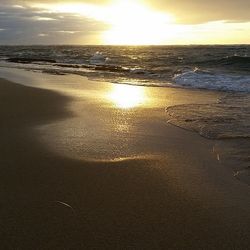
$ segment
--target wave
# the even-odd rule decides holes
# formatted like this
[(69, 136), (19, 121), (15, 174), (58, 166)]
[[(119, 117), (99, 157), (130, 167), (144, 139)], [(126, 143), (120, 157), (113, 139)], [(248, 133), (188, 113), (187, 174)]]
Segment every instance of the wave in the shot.
[(246, 92), (250, 92), (250, 75), (244, 75), (220, 73), (195, 69), (196, 70), (189, 71), (179, 74), (175, 75), (173, 79), (174, 83), (179, 86), (193, 88), (225, 91)]
[[(145, 77), (154, 75), (155, 76), (159, 74), (157, 74), (149, 71), (145, 69), (139, 68), (135, 68), (131, 67), (131, 68), (113, 64), (106, 63), (109, 61), (105, 59), (105, 63), (100, 63), (99, 61), (95, 60), (96, 61), (91, 60), (90, 64), (82, 63), (60, 63), (53, 59), (45, 58), (30, 58), (17, 57), (13, 58), (8, 58), (4, 60), (10, 63), (11, 63), (22, 64), (30, 64), (31, 68), (35, 65), (40, 65), (41, 70), (43, 70), (43, 65), (47, 66), (47, 64), (51, 64), (51, 70), (53, 70), (53, 66), (58, 71), (61, 67), (63, 72), (64, 71), (68, 69), (76, 69), (76, 71), (77, 72), (70, 72), (78, 74), (77, 70), (86, 69), (94, 71), (101, 72), (120, 73), (124, 75), (131, 76)], [(47, 67), (46, 68), (47, 71)]]
[(246, 56), (242, 56), (234, 55), (235, 56), (230, 56), (222, 58), (223, 59), (218, 60), (218, 63), (223, 64), (229, 65), (242, 64), (240, 65), (245, 64), (243, 65), (247, 64), (250, 65), (250, 57)]
[(250, 92), (250, 75), (242, 74), (232, 74), (218, 73), (213, 71), (196, 69), (192, 70), (184, 68), (183, 70), (175, 71), (175, 69), (170, 70), (156, 71), (157, 72), (147, 70), (142, 68), (130, 68), (117, 65), (106, 64), (104, 65), (77, 64), (61, 63), (56, 63), (46, 59), (38, 58), (36, 59), (21, 59), (8, 61), (9, 64), (1, 63), (2, 66), (13, 67), (34, 70), (40, 70), (41, 72), (55, 74), (76, 74), (86, 76), (90, 78), (95, 78), (95, 80), (105, 80), (117, 83), (118, 82), (126, 84), (149, 86), (188, 88), (214, 90), (230, 92), (230, 91), (237, 92)]
[(101, 52), (97, 51), (89, 60), (90, 64), (95, 65), (104, 65), (108, 60), (108, 58), (104, 56)]
[(21, 57), (15, 57), (13, 58), (7, 58), (6, 61), (14, 63), (19, 63), (28, 64), (41, 62), (52, 63), (56, 63), (56, 60), (48, 58), (37, 58)]
[(61, 63), (57, 63), (53, 65), (55, 66), (62, 67), (62, 68), (66, 68), (85, 69), (89, 69), (98, 71), (117, 72), (130, 72), (130, 69), (129, 69), (125, 67), (113, 65), (104, 64), (102, 65), (83, 64), (73, 64)]
[[(169, 52), (162, 50), (158, 51), (157, 49), (152, 53), (149, 52), (142, 55), (135, 51), (129, 56), (140, 56), (140, 60), (134, 61), (128, 56), (119, 50), (119, 54), (115, 54), (114, 48), (107, 49), (102, 52), (93, 52), (94, 48), (73, 48), (70, 50), (61, 48), (57, 50), (50, 48), (48, 52), (46, 48), (34, 48), (30, 52), (29, 49), (12, 51), (10, 48), (8, 53), (0, 52), (0, 56), (12, 55), (2, 60), (14, 65), (14, 66), (38, 70), (48, 73), (59, 74), (77, 74), (89, 77), (93, 77), (114, 82), (122, 81), (123, 82), (130, 82), (136, 85), (153, 86), (178, 87), (240, 92), (250, 92), (250, 73), (241, 71), (250, 70), (250, 57), (246, 56), (223, 56), (225, 54), (220, 54), (221, 58), (214, 59), (219, 56), (217, 56), (207, 50), (201, 58), (212, 59), (194, 63), (194, 59), (197, 59), (196, 49), (184, 53), (183, 50), (178, 50), (169, 57)], [(126, 53), (132, 53), (128, 50), (125, 50)], [(201, 67), (209, 70), (200, 70)], [(199, 68), (193, 69), (197, 64)], [(181, 58), (181, 62), (176, 62)]]
[(201, 62), (198, 64), (209, 66), (215, 67), (213, 66), (220, 67), (225, 67), (223, 68), (231, 67), (235, 67), (238, 69), (245, 70), (249, 70), (250, 64), (250, 57), (248, 56), (244, 56), (235, 55), (231, 56), (227, 56), (219, 59), (207, 60)]

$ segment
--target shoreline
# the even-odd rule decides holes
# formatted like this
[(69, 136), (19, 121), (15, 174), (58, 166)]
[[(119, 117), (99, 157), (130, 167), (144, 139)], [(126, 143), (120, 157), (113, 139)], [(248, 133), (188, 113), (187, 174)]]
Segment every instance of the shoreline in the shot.
[[(54, 249), (68, 248), (87, 249), (118, 249), (122, 248), (145, 249), (208, 249), (243, 249), (249, 247), (250, 239), (248, 232), (250, 217), (248, 211), (250, 202), (249, 187), (237, 181), (225, 168), (220, 165), (211, 152), (213, 143), (193, 133), (165, 124), (162, 114), (161, 99), (171, 95), (170, 104), (176, 96), (188, 99), (189, 91), (168, 90), (162, 95), (156, 89), (152, 95), (161, 100), (154, 107), (144, 106), (128, 111), (118, 108), (104, 98), (107, 89), (100, 83), (98, 92), (93, 85), (81, 86), (82, 92), (78, 89), (72, 92), (62, 91), (65, 95), (47, 90), (31, 88), (0, 80), (0, 109), (2, 121), (1, 130), (2, 145), (1, 152), (1, 219), (4, 226), (1, 230), (1, 241), (5, 249), (25, 249), (29, 248)], [(112, 154), (114, 147), (109, 145), (114, 145), (120, 161), (108, 161), (105, 155)], [(94, 156), (92, 161), (85, 160), (87, 154)], [(126, 143), (119, 148), (120, 138)], [(119, 126), (126, 121), (126, 127)], [(90, 134), (93, 128), (96, 134)], [(211, 99), (208, 93), (207, 100)]]

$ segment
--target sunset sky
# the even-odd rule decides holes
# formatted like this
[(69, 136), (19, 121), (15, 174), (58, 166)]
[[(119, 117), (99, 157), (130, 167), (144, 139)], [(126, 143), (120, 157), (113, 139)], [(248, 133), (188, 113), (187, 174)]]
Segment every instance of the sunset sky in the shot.
[(0, 5), (0, 44), (77, 44), (81, 45), (88, 44), (129, 44), (133, 45), (162, 44), (250, 44), (250, 0), (212, 0), (208, 1), (198, 0), (101, 0), (62, 1), (50, 0), (1, 0)]

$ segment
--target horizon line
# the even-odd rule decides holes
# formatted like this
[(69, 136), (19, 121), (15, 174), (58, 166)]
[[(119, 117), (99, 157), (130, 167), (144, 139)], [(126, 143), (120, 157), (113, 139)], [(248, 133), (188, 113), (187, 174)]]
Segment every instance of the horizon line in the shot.
[(157, 47), (164, 46), (249, 46), (250, 44), (250, 43), (239, 43), (221, 44), (222, 43), (207, 44), (203, 43), (205, 44), (149, 44), (147, 45), (143, 44), (141, 45), (137, 44), (139, 45), (114, 44), (0, 44), (0, 46), (118, 46), (125, 46), (136, 47), (140, 47), (159, 46)]

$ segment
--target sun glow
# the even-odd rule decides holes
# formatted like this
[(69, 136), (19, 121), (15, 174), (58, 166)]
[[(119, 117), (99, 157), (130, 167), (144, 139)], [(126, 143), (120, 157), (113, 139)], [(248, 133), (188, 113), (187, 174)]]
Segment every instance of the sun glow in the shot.
[(167, 25), (172, 21), (172, 17), (164, 13), (155, 12), (151, 10), (138, 1), (125, 0), (121, 1), (121, 0), (112, 5), (108, 8), (110, 17), (109, 21), (111, 25), (111, 29), (103, 33), (103, 39), (106, 44), (127, 45), (137, 45), (160, 44), (163, 40), (165, 35), (163, 35), (162, 28)]
[(144, 89), (138, 86), (126, 85), (120, 85), (116, 84), (118, 85), (114, 85), (113, 90), (107, 95), (108, 99), (112, 101), (117, 107), (125, 109), (133, 108), (138, 106), (145, 102), (146, 98), (145, 94)]
[(60, 13), (70, 13), (95, 19), (95, 20), (100, 21), (107, 25), (109, 29), (103, 32), (101, 36), (102, 43), (114, 45), (138, 45), (161, 44), (164, 40), (167, 34), (163, 32), (173, 21), (173, 17), (166, 13), (157, 12), (152, 10), (141, 1), (139, 0), (115, 0), (110, 4), (104, 6), (84, 3), (80, 4), (71, 4), (67, 3), (61, 4), (33, 4), (32, 7), (46, 9), (51, 12)]
[[(106, 5), (101, 1), (95, 1), (97, 4), (91, 4), (90, 1), (77, 1), (75, 2), (67, 0), (61, 1), (45, 1), (46, 3), (36, 0), (26, 2), (25, 7), (17, 6), (19, 8), (23, 8), (30, 7), (36, 11), (37, 15), (35, 15), (36, 20), (45, 22), (54, 21), (52, 25), (60, 25), (60, 21), (69, 18), (74, 22), (68, 26), (73, 26), (76, 19), (77, 26), (82, 19), (82, 31), (86, 31), (87, 34), (79, 32), (79, 36), (72, 38), (72, 44), (119, 45), (153, 45), (184, 44), (231, 44), (242, 43), (242, 40), (249, 44), (249, 38), (250, 22), (233, 23), (226, 20), (221, 20), (198, 23), (186, 23), (181, 21), (184, 17), (169, 13), (153, 10), (154, 5), (153, 1), (147, 0), (113, 0), (105, 1)], [(64, 30), (61, 26), (57, 31)], [(77, 30), (81, 31), (78, 26)]]

